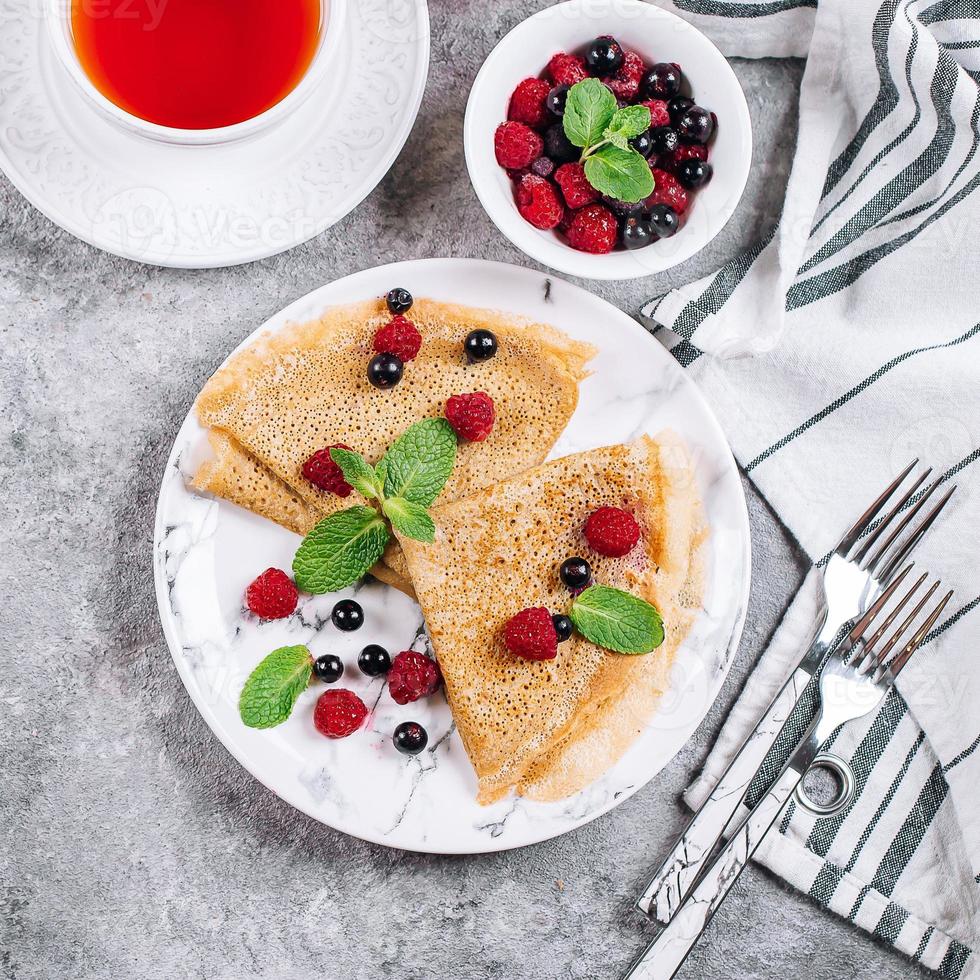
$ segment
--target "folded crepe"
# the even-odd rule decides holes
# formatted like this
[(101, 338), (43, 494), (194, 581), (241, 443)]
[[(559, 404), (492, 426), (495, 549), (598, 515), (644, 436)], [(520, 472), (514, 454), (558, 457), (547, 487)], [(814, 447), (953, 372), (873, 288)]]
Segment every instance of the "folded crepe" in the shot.
[[(321, 491), (302, 477), (302, 464), (318, 449), (338, 443), (349, 445), (374, 463), (408, 426), (424, 418), (442, 416), (446, 400), (452, 395), (483, 390), (493, 398), (497, 412), (494, 430), (484, 443), (460, 443), (456, 464), (440, 500), (453, 500), (542, 462), (574, 413), (587, 361), (596, 353), (590, 345), (572, 340), (555, 328), (496, 312), (417, 299), (408, 315), (423, 335), (419, 356), (406, 364), (402, 381), (388, 391), (373, 388), (366, 377), (374, 333), (391, 317), (381, 299), (332, 309), (317, 321), (293, 325), (263, 337), (235, 355), (207, 382), (196, 403), (198, 418), (210, 430), (214, 457), (203, 464), (193, 480), (194, 488), (216, 494), (302, 534), (331, 512), (363, 502), (356, 492), (345, 498)], [(493, 331), (498, 340), (498, 354), (489, 360), (469, 365), (463, 347), (466, 334), (479, 327)], [(394, 543), (372, 573), (412, 594), (400, 549)]]
[[(513, 790), (537, 800), (554, 801), (580, 790), (612, 766), (647, 725), (668, 682), (671, 663), (701, 604), (700, 549), (705, 533), (697, 485), (684, 445), (671, 433), (591, 451), (553, 461), (431, 511), (437, 530), (433, 544), (400, 538), (406, 561), (443, 674), (453, 716), (478, 778), (478, 802), (491, 803)], [(553, 612), (566, 612), (573, 598), (557, 577), (561, 561), (576, 554), (588, 557), (597, 583), (624, 589), (649, 601), (662, 613), (666, 641), (651, 654), (633, 656), (610, 653), (574, 633), (551, 661), (527, 661), (509, 654), (501, 636), (507, 619), (526, 607), (544, 606)], [(605, 558), (590, 551), (582, 530), (589, 515), (600, 506), (620, 506), (633, 514), (642, 528), (641, 541), (622, 559)]]
[[(220, 430), (212, 429), (207, 433), (212, 456), (200, 465), (192, 481), (193, 487), (231, 501), (304, 537), (327, 514), (304, 501), (293, 489), (237, 444), (233, 438)], [(370, 572), (380, 580), (400, 590), (413, 599), (417, 598), (407, 574), (401, 574), (381, 561)], [(403, 567), (404, 563), (397, 543), (393, 542), (385, 552), (393, 556), (392, 561)]]

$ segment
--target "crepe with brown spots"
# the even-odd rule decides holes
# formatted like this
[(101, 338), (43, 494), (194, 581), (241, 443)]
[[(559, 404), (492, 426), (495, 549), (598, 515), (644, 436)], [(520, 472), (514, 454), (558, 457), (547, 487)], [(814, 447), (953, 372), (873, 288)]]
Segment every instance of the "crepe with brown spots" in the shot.
[[(317, 450), (339, 442), (351, 446), (373, 463), (408, 426), (424, 418), (442, 416), (446, 400), (454, 394), (485, 390), (494, 400), (497, 418), (493, 431), (484, 443), (460, 443), (455, 467), (440, 499), (450, 501), (543, 461), (566, 426), (578, 402), (578, 387), (594, 349), (547, 325), (523, 321), (509, 314), (417, 299), (409, 314), (424, 338), (419, 355), (406, 365), (402, 382), (385, 392), (372, 387), (365, 376), (375, 331), (390, 318), (381, 299), (332, 309), (314, 322), (293, 325), (263, 337), (235, 355), (207, 382), (196, 403), (200, 423), (218, 433), (216, 456), (201, 467), (192, 484), (303, 533), (310, 521), (363, 501), (356, 492), (345, 499), (319, 490), (302, 477), (302, 463)], [(464, 355), (464, 339), (471, 329), (488, 328), (498, 337), (498, 354), (486, 362), (469, 365)], [(387, 551), (379, 577), (411, 593), (398, 547), (394, 545)]]
[[(667, 683), (671, 663), (701, 604), (700, 548), (705, 536), (697, 485), (684, 446), (670, 433), (573, 455), (543, 465), (431, 511), (437, 530), (433, 544), (399, 539), (443, 674), (454, 719), (477, 775), (479, 802), (491, 803), (513, 790), (538, 800), (558, 800), (584, 787), (612, 766), (646, 726)], [(666, 641), (651, 654), (635, 656), (612, 654), (574, 633), (551, 661), (525, 661), (508, 653), (502, 639), (502, 625), (521, 609), (540, 605), (554, 612), (567, 610), (572, 598), (556, 574), (563, 559), (576, 554), (588, 557), (597, 582), (626, 590), (649, 600), (662, 613)], [(640, 543), (623, 559), (604, 558), (590, 551), (582, 531), (589, 513), (604, 505), (627, 508), (643, 529)]]

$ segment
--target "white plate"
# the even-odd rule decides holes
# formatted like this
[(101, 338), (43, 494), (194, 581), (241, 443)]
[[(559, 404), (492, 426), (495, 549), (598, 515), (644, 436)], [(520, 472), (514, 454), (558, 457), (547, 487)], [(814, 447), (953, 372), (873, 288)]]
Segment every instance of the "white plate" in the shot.
[[(633, 319), (583, 289), (536, 271), (478, 260), (432, 259), (393, 264), (355, 274), (314, 291), (266, 322), (261, 331), (316, 317), (330, 306), (379, 296), (394, 286), (404, 286), (417, 295), (477, 306), (502, 308), (550, 323), (599, 347), (575, 414), (552, 456), (619, 442), (669, 426), (681, 434), (692, 451), (711, 529), (704, 610), (677, 657), (671, 686), (651, 724), (615, 767), (585, 791), (554, 805), (509, 799), (484, 808), (475, 802), (476, 780), (442, 694), (404, 707), (392, 702), (382, 679), (369, 680), (356, 669), (357, 652), (368, 643), (380, 643), (393, 653), (420, 644), (421, 610), (401, 593), (375, 583), (341, 593), (305, 599), (291, 619), (262, 624), (243, 609), (243, 592), (250, 579), (270, 565), (288, 569), (300, 538), (237, 507), (190, 493), (185, 482), (207, 450), (205, 434), (190, 414), (177, 435), (160, 493), (155, 532), (155, 582), (164, 631), (181, 678), (202, 715), (230, 752), (273, 792), (312, 817), (352, 835), (383, 844), (424, 852), (473, 853), (513, 848), (546, 839), (584, 824), (633, 794), (665, 766), (702, 720), (727, 672), (741, 632), (749, 587), (750, 541), (745, 503), (737, 471), (722, 432), (702, 397), (670, 355)], [(238, 717), (237, 700), (246, 676), (266, 653), (288, 643), (308, 643), (315, 656), (336, 651), (347, 666), (341, 685), (357, 691), (374, 710), (370, 728), (338, 742), (321, 737), (312, 726), (312, 707), (324, 685), (310, 685), (285, 724), (263, 732), (246, 728)], [(397, 753), (389, 738), (398, 722), (419, 720), (429, 732), (429, 747), (415, 759)], [(332, 604), (355, 591), (365, 610), (365, 625), (355, 633), (339, 633), (329, 621)]]
[(420, 105), (428, 69), (429, 27), (426, 0), (357, 0), (346, 13), (340, 59), (307, 100), (277, 126), (239, 144), (211, 147), (168, 146), (125, 132), (103, 117), (83, 96), (54, 54), (38, 0), (5, 0), (0, 6), (0, 65), (0, 166), (18, 189), (51, 220), (90, 244), (129, 259), (164, 266), (200, 268), (232, 265), (259, 259), (298, 245), (333, 225), (360, 203), (388, 171), (409, 135)]

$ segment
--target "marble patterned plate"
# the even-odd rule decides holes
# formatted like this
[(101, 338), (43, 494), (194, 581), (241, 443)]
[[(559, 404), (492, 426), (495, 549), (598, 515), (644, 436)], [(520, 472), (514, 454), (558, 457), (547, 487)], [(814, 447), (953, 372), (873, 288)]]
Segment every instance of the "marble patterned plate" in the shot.
[(340, 220), (367, 196), (390, 168), (409, 135), (420, 105), (428, 70), (429, 28), (426, 0), (358, 0), (349, 4), (340, 59), (306, 101), (274, 128), (238, 144), (212, 147), (184, 147), (161, 144), (121, 131), (88, 103), (55, 56), (39, 0), (0, 0), (0, 166), (20, 192), (51, 220), (92, 245), (124, 257), (161, 266), (200, 268), (233, 265), (266, 257), (305, 242)]
[[(673, 359), (638, 323), (605, 301), (557, 277), (509, 265), (466, 259), (429, 259), (377, 267), (328, 284), (286, 308), (260, 328), (276, 330), (288, 322), (314, 318), (330, 306), (378, 296), (397, 284), (438, 300), (505, 309), (550, 323), (600, 348), (576, 411), (552, 456), (620, 442), (670, 426), (682, 435), (691, 449), (711, 529), (704, 610), (677, 656), (671, 688), (649, 726), (616, 766), (586, 790), (562, 802), (549, 804), (510, 799), (483, 808), (475, 802), (476, 780), (442, 694), (404, 707), (392, 702), (382, 679), (368, 679), (356, 667), (357, 652), (367, 643), (380, 643), (393, 652), (427, 644), (419, 608), (403, 594), (373, 581), (333, 595), (305, 598), (290, 619), (262, 624), (242, 607), (247, 582), (268, 566), (289, 567), (300, 538), (237, 507), (189, 492), (186, 482), (207, 451), (205, 434), (190, 413), (177, 436), (159, 496), (154, 545), (155, 579), (161, 620), (178, 672), (202, 715), (230, 752), (260, 781), (298, 809), (337, 829), (374, 842), (423, 852), (476, 853), (522, 846), (572, 830), (612, 808), (655, 776), (690, 736), (710, 706), (728, 670), (741, 633), (749, 587), (750, 541), (746, 509), (738, 473), (722, 432), (696, 388)], [(287, 723), (263, 732), (244, 727), (237, 713), (237, 698), (248, 673), (272, 648), (291, 643), (308, 643), (315, 656), (335, 651), (347, 667), (341, 684), (357, 691), (373, 711), (369, 728), (339, 742), (322, 738), (312, 726), (312, 706), (324, 687), (315, 683), (302, 695)], [(413, 759), (396, 752), (389, 736), (398, 722), (419, 720), (429, 732), (429, 747)], [(330, 610), (339, 597), (355, 594), (365, 609), (365, 625), (355, 633), (341, 633), (330, 623)]]

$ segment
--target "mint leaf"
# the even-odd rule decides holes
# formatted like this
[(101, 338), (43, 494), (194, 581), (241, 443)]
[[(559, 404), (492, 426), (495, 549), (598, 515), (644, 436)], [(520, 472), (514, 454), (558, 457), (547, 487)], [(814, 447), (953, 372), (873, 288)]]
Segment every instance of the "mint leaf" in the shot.
[(603, 139), (608, 140), (624, 150), (628, 149), (628, 140), (640, 135), (650, 127), (651, 117), (649, 108), (640, 105), (622, 107), (616, 111), (602, 135)]
[(599, 149), (585, 161), (585, 175), (590, 184), (602, 193), (625, 202), (636, 203), (648, 197), (654, 190), (654, 180), (649, 164), (639, 153), (631, 149), (626, 151), (615, 145), (606, 145)]
[(423, 506), (401, 497), (387, 498), (383, 505), (383, 510), (390, 520), (394, 528), (404, 536), (423, 542), (430, 542), (434, 541), (435, 525), (432, 519)]
[(374, 509), (364, 506), (355, 506), (330, 515), (318, 523), (304, 539), (296, 553), (292, 565), (296, 584), (301, 590), (315, 594), (338, 591), (358, 580), (379, 560), (391, 535), (382, 518)]
[(584, 591), (574, 600), (569, 615), (578, 632), (592, 643), (618, 653), (631, 654), (649, 653), (664, 641), (663, 623), (659, 612), (649, 603), (624, 591), (601, 585), (594, 585)]
[(605, 85), (593, 77), (577, 83), (568, 91), (563, 123), (565, 135), (573, 145), (586, 148), (600, 141), (603, 133), (615, 114), (617, 106), (615, 97)]
[(386, 497), (402, 497), (426, 508), (436, 499), (451, 474), (455, 460), (457, 445), (456, 434), (445, 418), (422, 420), (408, 428), (391, 446), (379, 464), (384, 467), (385, 478), (384, 493)]
[(362, 456), (356, 452), (339, 448), (332, 448), (330, 452), (331, 459), (338, 465), (343, 473), (345, 480), (366, 498), (376, 498), (380, 496), (383, 484), (378, 482), (374, 468), (370, 466)]
[(385, 486), (387, 478), (387, 470), (388, 468), (386, 460), (383, 456), (376, 465), (374, 469), (377, 483), (377, 486), (383, 490)]
[(272, 652), (261, 661), (247, 679), (239, 699), (239, 712), (245, 726), (261, 729), (276, 726), (288, 718), (299, 695), (306, 689), (312, 673), (313, 663), (310, 652), (305, 645), (285, 646)]

